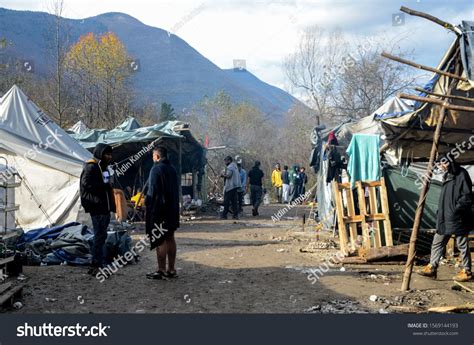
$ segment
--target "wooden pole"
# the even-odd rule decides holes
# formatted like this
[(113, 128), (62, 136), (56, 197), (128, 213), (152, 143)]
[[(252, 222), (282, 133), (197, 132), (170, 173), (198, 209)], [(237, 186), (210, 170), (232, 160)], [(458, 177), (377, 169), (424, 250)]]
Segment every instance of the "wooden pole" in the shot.
[(445, 95), (438, 93), (433, 92), (428, 90), (426, 90), (420, 87), (415, 87), (414, 90), (431, 95), (438, 97), (443, 98), (455, 99), (464, 101), (469, 102), (474, 102), (474, 98), (465, 97), (456, 95)]
[[(411, 276), (413, 269), (416, 252), (416, 243), (425, 204), (426, 197), (429, 190), (431, 178), (432, 178), (434, 161), (437, 153), (447, 109), (449, 99), (445, 101), (441, 101), (443, 104), (440, 110), (440, 113), (433, 138), (433, 141), (428, 166), (425, 174), (427, 183), (424, 184), (420, 194), (415, 216), (413, 227), (410, 238), (409, 246), (409, 250), (402, 283), (401, 291), (408, 291), (410, 287)], [(456, 75), (460, 74), (460, 65), (459, 48), (457, 51), (457, 58), (455, 61), (456, 65), (455, 70)], [(453, 79), (448, 87), (447, 94), (450, 95), (457, 84), (456, 78)]]
[(382, 56), (384, 57), (392, 60), (398, 62), (420, 69), (432, 72), (452, 78), (463, 81), (467, 81), (469, 80), (465, 77), (459, 76), (459, 75), (444, 71), (431, 67), (419, 64), (399, 57), (390, 54), (385, 52), (382, 52)]
[(400, 11), (406, 13), (410, 15), (421, 17), (440, 25), (445, 28), (452, 31), (458, 35), (460, 34), (455, 28), (453, 25), (438, 18), (426, 13), (418, 11), (413, 10), (403, 6), (400, 9)]
[(442, 100), (434, 98), (425, 97), (406, 94), (405, 93), (402, 93), (398, 94), (399, 99), (400, 98), (408, 99), (423, 102), (429, 103), (441, 106), (449, 110), (453, 110), (470, 112), (474, 112), (474, 107), (461, 106), (457, 105), (449, 104), (448, 105), (447, 100)]

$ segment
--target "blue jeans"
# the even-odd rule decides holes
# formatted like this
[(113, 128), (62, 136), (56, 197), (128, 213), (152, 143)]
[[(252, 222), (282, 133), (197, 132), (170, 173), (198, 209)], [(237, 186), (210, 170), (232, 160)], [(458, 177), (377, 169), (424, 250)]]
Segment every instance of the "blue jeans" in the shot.
[(107, 231), (111, 216), (110, 217), (110, 213), (105, 215), (91, 215), (94, 233), (93, 245), (92, 250), (92, 266), (97, 267), (102, 267), (104, 263), (104, 245), (106, 241), (107, 237)]

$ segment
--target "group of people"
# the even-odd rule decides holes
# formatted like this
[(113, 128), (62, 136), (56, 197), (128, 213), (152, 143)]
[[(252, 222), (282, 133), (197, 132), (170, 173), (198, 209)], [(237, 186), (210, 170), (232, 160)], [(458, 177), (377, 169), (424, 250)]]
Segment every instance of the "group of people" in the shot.
[(291, 169), (285, 164), (282, 172), (281, 166), (278, 162), (273, 170), (271, 179), (274, 192), (275, 200), (279, 203), (290, 203), (302, 195), (304, 195), (306, 191), (306, 186), (308, 179), (306, 172), (305, 167), (299, 167), (298, 165), (294, 165)]
[[(166, 148), (162, 147), (154, 147), (152, 156), (154, 163), (149, 175), (145, 200), (146, 214), (146, 232), (150, 241), (150, 249), (155, 249), (157, 254), (158, 270), (147, 274), (146, 278), (151, 279), (176, 278), (177, 274), (175, 267), (176, 254), (177, 250), (174, 233), (179, 227), (179, 192), (178, 175), (175, 168), (171, 165)], [(112, 159), (112, 148), (105, 144), (98, 144), (93, 152), (94, 158), (87, 161), (84, 166), (80, 179), (80, 189), (81, 203), (85, 211), (90, 214), (93, 226), (94, 236), (92, 250), (92, 263), (88, 273), (95, 277), (105, 265), (104, 258), (104, 247), (107, 237), (107, 232), (111, 217), (111, 212), (115, 212), (116, 208), (113, 193), (110, 173), (108, 167)]]
[[(226, 219), (231, 211), (233, 219), (238, 219), (243, 210), (243, 203), (245, 194), (250, 192), (250, 202), (252, 206), (252, 216), (259, 216), (259, 207), (262, 201), (262, 196), (266, 193), (263, 180), (265, 175), (261, 169), (261, 162), (257, 160), (247, 174), (240, 162), (235, 163), (231, 155), (224, 158), (225, 167), (221, 175), (224, 180), (224, 209), (221, 216), (222, 219)], [(305, 168), (295, 165), (291, 168), (285, 165), (281, 171), (281, 166), (278, 162), (272, 172), (271, 181), (275, 195), (275, 199), (277, 203), (290, 203), (306, 192), (306, 186), (308, 179)]]
[[(179, 184), (176, 169), (171, 165), (166, 148), (158, 147), (153, 149), (154, 164), (149, 175), (145, 200), (146, 212), (146, 232), (150, 240), (150, 249), (156, 249), (158, 270), (147, 274), (146, 278), (153, 279), (173, 278), (178, 276), (175, 268), (176, 252), (176, 244), (173, 233), (179, 228)], [(424, 276), (436, 278), (438, 266), (450, 238), (454, 235), (461, 254), (463, 270), (454, 279), (458, 281), (467, 281), (472, 279), (471, 262), (468, 237), (472, 214), (472, 183), (468, 173), (451, 158), (443, 156), (439, 159), (439, 166), (444, 171), (443, 186), (437, 216), (437, 232), (433, 239), (430, 263), (418, 272)], [(86, 162), (80, 178), (80, 189), (81, 203), (85, 211), (90, 214), (93, 226), (94, 236), (92, 251), (92, 263), (89, 273), (95, 276), (104, 265), (104, 246), (111, 217), (110, 213), (116, 211), (111, 182), (111, 174), (108, 167), (112, 159), (112, 148), (105, 144), (98, 144), (93, 152), (94, 158)], [(235, 220), (242, 210), (244, 194), (249, 191), (253, 216), (257, 216), (260, 203), (264, 192), (263, 183), (264, 174), (260, 167), (261, 163), (257, 161), (247, 174), (239, 162), (235, 163), (231, 157), (227, 156), (224, 161), (226, 166), (221, 175), (224, 179), (224, 209), (221, 217), (226, 218), (231, 209)], [(305, 193), (307, 178), (304, 167), (293, 166), (290, 170), (286, 165), (281, 171), (280, 164), (276, 164), (271, 178), (275, 193), (275, 197), (278, 202), (290, 202)]]
[(244, 196), (249, 190), (250, 194), (250, 199), (252, 206), (252, 215), (255, 216), (259, 215), (258, 211), (261, 201), (263, 193), (263, 182), (264, 172), (260, 169), (261, 163), (257, 160), (251, 170), (247, 173), (240, 163), (235, 163), (230, 155), (224, 158), (225, 167), (221, 175), (224, 180), (224, 209), (221, 216), (222, 219), (227, 219), (228, 214), (232, 211), (232, 219), (239, 219), (239, 213), (243, 213), (243, 206)]

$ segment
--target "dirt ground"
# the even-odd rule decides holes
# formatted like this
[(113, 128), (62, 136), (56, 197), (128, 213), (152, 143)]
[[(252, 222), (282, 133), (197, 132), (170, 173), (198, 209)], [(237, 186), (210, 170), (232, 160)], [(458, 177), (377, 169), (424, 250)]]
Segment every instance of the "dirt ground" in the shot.
[[(103, 283), (87, 274), (87, 268), (66, 266), (51, 266), (25, 267), (26, 285), (21, 302), (24, 306), (20, 309), (7, 309), (11, 313), (305, 313), (392, 313), (394, 306), (407, 306), (422, 309), (433, 306), (456, 305), (474, 301), (474, 295), (464, 291), (452, 290), (452, 276), (457, 268), (446, 264), (441, 267), (437, 281), (413, 275), (412, 282), (413, 292), (400, 293), (402, 265), (348, 265), (331, 267), (319, 280), (308, 280), (309, 269), (320, 268), (336, 253), (336, 249), (313, 249), (321, 243), (332, 245), (332, 233), (322, 232), (319, 242), (315, 242), (316, 234), (309, 229), (302, 233), (300, 216), (306, 211), (302, 206), (291, 210), (282, 221), (273, 223), (270, 216), (280, 209), (279, 205), (262, 207), (261, 216), (252, 217), (248, 208), (239, 221), (219, 220), (214, 216), (207, 216), (184, 222), (181, 229), (176, 233), (178, 248), (177, 266), (179, 279), (155, 281), (145, 279), (145, 273), (156, 270), (156, 254), (147, 249), (141, 252), (141, 262), (122, 268)], [(144, 237), (141, 225), (131, 232), (134, 241)], [(300, 251), (309, 246), (313, 248), (311, 253)], [(474, 281), (465, 284), (474, 290)]]

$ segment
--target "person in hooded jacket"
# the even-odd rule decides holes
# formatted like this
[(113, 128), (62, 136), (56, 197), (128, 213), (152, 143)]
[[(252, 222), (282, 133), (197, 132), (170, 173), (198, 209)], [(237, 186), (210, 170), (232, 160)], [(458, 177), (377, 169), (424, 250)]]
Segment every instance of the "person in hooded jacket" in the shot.
[(112, 159), (112, 149), (109, 145), (98, 143), (93, 152), (94, 158), (86, 162), (80, 177), (80, 191), (81, 203), (86, 213), (90, 214), (93, 226), (94, 234), (92, 250), (92, 262), (89, 274), (96, 275), (104, 264), (104, 246), (107, 236), (107, 231), (111, 217), (110, 213), (116, 211), (112, 188), (110, 180), (111, 178), (108, 166)]
[(461, 255), (463, 268), (453, 279), (460, 282), (468, 281), (472, 278), (471, 263), (471, 259), (468, 235), (473, 226), (471, 220), (472, 215), (471, 211), (472, 201), (472, 182), (468, 173), (465, 169), (461, 167), (449, 156), (443, 155), (438, 160), (438, 166), (444, 171), (442, 191), (440, 197), (437, 215), (437, 230), (432, 243), (430, 263), (417, 273), (421, 275), (436, 279), (438, 265), (445, 251), (446, 246), (451, 237), (455, 236), (457, 245)]

